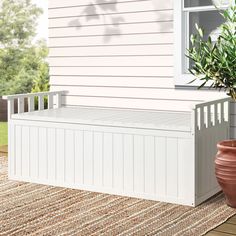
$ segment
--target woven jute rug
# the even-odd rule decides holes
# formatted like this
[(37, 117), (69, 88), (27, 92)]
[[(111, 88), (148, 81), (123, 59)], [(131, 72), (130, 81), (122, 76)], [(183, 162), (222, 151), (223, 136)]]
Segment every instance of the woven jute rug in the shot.
[(234, 209), (230, 208), (226, 205), (222, 194), (218, 195), (196, 208), (158, 202), (91, 192), (54, 187), (11, 181), (7, 180), (7, 159), (0, 156), (0, 235), (8, 236), (13, 235), (84, 235), (88, 236), (93, 235), (156, 235), (170, 236), (177, 235), (181, 236), (188, 235), (202, 235), (225, 221), (230, 217), (236, 213)]

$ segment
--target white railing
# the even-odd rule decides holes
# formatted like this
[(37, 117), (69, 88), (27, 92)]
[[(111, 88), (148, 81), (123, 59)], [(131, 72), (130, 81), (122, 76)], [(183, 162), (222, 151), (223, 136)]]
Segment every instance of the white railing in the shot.
[(199, 104), (196, 105), (194, 109), (195, 113), (195, 118), (194, 122), (196, 126), (195, 126), (197, 130), (201, 130), (205, 128), (215, 127), (216, 126), (220, 125), (225, 124), (229, 126), (230, 112), (230, 98), (223, 98), (225, 99), (221, 99), (207, 102)]
[(38, 110), (43, 110), (45, 109), (44, 102), (44, 98), (47, 97), (48, 99), (48, 105), (46, 109), (50, 109), (59, 108), (61, 107), (62, 99), (62, 95), (66, 93), (66, 91), (55, 91), (49, 92), (51, 91), (47, 92), (32, 93), (26, 94), (19, 94), (13, 95), (3, 96), (3, 99), (8, 100), (8, 119), (10, 119), (12, 114), (14, 114), (15, 108), (15, 101), (17, 101), (17, 109), (18, 113), (24, 113), (25, 111), (25, 99), (27, 99), (28, 103), (28, 112), (36, 111), (35, 110), (35, 98), (38, 98)]

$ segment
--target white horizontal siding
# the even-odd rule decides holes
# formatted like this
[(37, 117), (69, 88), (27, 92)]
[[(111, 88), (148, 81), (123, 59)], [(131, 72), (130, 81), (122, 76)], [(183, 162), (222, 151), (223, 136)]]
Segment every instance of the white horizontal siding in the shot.
[[(49, 3), (49, 42), (50, 52), (49, 57), (51, 81), (51, 89), (64, 89), (68, 91), (68, 97), (64, 97), (63, 102), (64, 105), (89, 105), (93, 106), (100, 105), (107, 107), (137, 107), (141, 109), (155, 109), (159, 107), (156, 94), (153, 98), (148, 91), (134, 90), (134, 88), (173, 88), (173, 49), (173, 1), (149, 0), (122, 0), (106, 2), (107, 1), (96, 1), (92, 2), (87, 0), (82, 2), (72, 0), (64, 1), (55, 1), (51, 0)], [(100, 87), (106, 87), (109, 89), (97, 89)], [(152, 95), (158, 91), (153, 90)], [(126, 88), (125, 93), (121, 88)]]
[[(60, 86), (65, 86), (65, 89), (68, 88), (67, 92), (71, 90), (66, 86), (96, 86), (117, 87), (145, 87), (152, 88), (150, 87), (161, 88), (169, 88), (173, 87), (173, 79), (172, 77), (168, 78), (162, 77), (164, 78), (150, 77), (145, 76), (143, 77), (134, 77), (136, 76), (128, 77), (119, 77), (115, 76), (105, 77), (97, 75), (97, 76), (62, 76), (56, 75), (58, 76), (52, 76), (50, 77), (51, 85), (55, 86), (59, 85)], [(119, 68), (117, 69), (121, 69), (123, 68)]]
[(93, 106), (100, 107), (98, 106), (106, 107), (119, 108), (150, 109), (158, 110), (177, 111), (184, 111), (182, 112), (190, 111), (193, 105), (198, 103), (200, 102), (187, 101), (165, 100), (165, 101), (158, 99), (148, 99), (132, 98), (128, 98), (120, 97), (122, 98), (108, 97), (100, 97), (89, 95), (91, 96), (73, 96), (67, 95), (69, 96), (64, 96), (62, 100), (62, 105), (74, 106), (78, 106), (79, 103), (82, 106)]
[(116, 76), (131, 77), (129, 76), (142, 77), (146, 76), (148, 77), (152, 76), (159, 77), (172, 77), (173, 75), (173, 68), (171, 67), (138, 67), (134, 69), (133, 67), (127, 67), (120, 69), (116, 67), (106, 67), (108, 68), (94, 67), (82, 67), (79, 68), (75, 67), (65, 67), (61, 66), (63, 67), (51, 67), (50, 70), (51, 75), (59, 75), (66, 76), (64, 75), (73, 76), (78, 76), (76, 75), (85, 76), (96, 76), (96, 75), (109, 77)]
[[(83, 2), (78, 2), (78, 0), (59, 0), (61, 1), (55, 0), (50, 0), (49, 3), (49, 9), (58, 8), (74, 7), (83, 6), (87, 6), (91, 4), (91, 1), (89, 0), (83, 0)], [(151, 2), (151, 0), (112, 0), (108, 2), (104, 0), (100, 1), (97, 1), (96, 5), (109, 5), (109, 3), (119, 3), (138, 2)], [(169, 6), (170, 8), (170, 3), (162, 1), (159, 1), (158, 4), (161, 5), (162, 8)]]
[[(198, 93), (191, 91), (184, 91), (184, 96), (182, 90), (178, 90), (159, 88), (137, 88), (139, 87), (133, 88), (121, 87), (97, 86), (91, 87), (93, 86), (79, 86), (53, 85), (51, 88), (52, 91), (56, 91), (64, 89), (68, 89), (70, 91), (70, 95), (76, 96), (78, 94), (82, 96), (87, 96), (91, 95), (99, 97), (119, 97), (122, 92), (122, 96), (126, 98), (130, 97), (131, 98), (157, 99), (170, 100), (194, 101), (203, 102), (208, 99), (208, 100), (212, 100), (216, 99), (216, 94), (212, 92), (204, 91), (199, 91)], [(170, 92), (172, 96), (170, 98)]]
[(99, 47), (82, 47), (76, 48), (78, 47), (69, 48), (71, 47), (57, 48), (52, 48), (51, 47), (49, 56), (56, 57), (72, 57), (70, 56), (79, 57), (91, 57), (96, 56), (94, 57), (101, 56), (99, 57), (108, 56), (124, 56), (122, 57), (129, 56), (140, 56), (151, 55), (155, 56), (166, 55), (172, 55), (173, 50), (173, 46), (171, 45), (141, 45), (135, 46), (137, 45), (133, 46), (121, 46)]
[(173, 32), (173, 23), (171, 22), (154, 22), (148, 23), (147, 21), (147, 23), (125, 24), (120, 24), (117, 26), (109, 27), (102, 25), (92, 26), (86, 27), (88, 26), (71, 27), (57, 28), (53, 28), (49, 29), (49, 37), (71, 37), (69, 36), (76, 37), (74, 36), (81, 37), (95, 36), (104, 35), (102, 36), (111, 35), (123, 35), (121, 34), (127, 35), (131, 34), (162, 33), (168, 33)]
[[(174, 63), (173, 58), (173, 0), (132, 0), (94, 1), (86, 0), (82, 2), (75, 0), (49, 0), (49, 31), (50, 37), (49, 41), (50, 53), (49, 58), (52, 90), (67, 90), (69, 97), (62, 100), (65, 105), (83, 105), (115, 107), (134, 107), (144, 109), (156, 109), (165, 106), (159, 101), (170, 94), (181, 100), (181, 96), (165, 89), (174, 87), (173, 72)], [(231, 137), (236, 137), (236, 109), (231, 107)], [(190, 93), (186, 99), (190, 101), (182, 105), (187, 106), (192, 101), (199, 100), (199, 97)], [(211, 95), (199, 93), (200, 100)]]
[(151, 11), (158, 10), (156, 11), (165, 10), (169, 10), (173, 8), (172, 3), (171, 1), (166, 1), (164, 2), (160, 0), (150, 1), (152, 0), (146, 1), (144, 1), (140, 0), (142, 1), (120, 2), (116, 2), (115, 0), (113, 4), (111, 0), (111, 2), (106, 4), (96, 4), (96, 2), (91, 2), (83, 3), (80, 7), (78, 3), (72, 7), (56, 8), (49, 8), (49, 18), (70, 17), (75, 16), (79, 16), (77, 15), (84, 16), (82, 15), (88, 16), (104, 14), (114, 14), (127, 13), (134, 12), (147, 11)]
[(173, 44), (173, 33), (149, 33), (147, 34), (141, 34), (125, 35), (114, 37), (107, 37), (103, 35), (98, 36), (82, 37), (64, 37), (50, 38), (49, 43), (50, 48), (61, 47), (82, 47), (95, 46), (93, 47), (101, 46), (103, 47), (127, 45), (151, 45), (164, 44), (162, 45), (169, 44)]
[[(158, 11), (159, 15), (155, 10), (147, 13), (142, 11), (140, 12), (124, 13), (120, 13), (111, 24), (111, 22), (107, 22), (105, 23), (106, 25), (117, 24), (115, 25), (122, 24), (130, 24), (142, 22), (158, 22), (172, 21), (173, 19), (173, 10), (168, 10)], [(50, 19), (49, 26), (49, 28), (65, 27), (84, 26), (91, 26), (104, 24), (104, 23), (95, 19), (91, 19), (90, 21), (87, 21), (87, 17), (79, 15), (79, 16), (74, 17), (58, 18), (54, 18)]]
[(87, 68), (85, 67), (98, 67), (102, 68), (115, 67), (129, 67), (134, 69), (136, 67), (142, 67), (146, 68), (151, 67), (172, 67), (174, 63), (173, 60), (173, 56), (144, 56), (140, 57), (134, 56), (126, 57), (128, 56), (110, 57), (75, 57), (67, 57), (66, 60), (63, 56), (61, 57), (50, 57), (49, 60), (51, 67), (61, 67), (62, 65), (65, 67), (75, 67), (78, 69), (81, 67)]

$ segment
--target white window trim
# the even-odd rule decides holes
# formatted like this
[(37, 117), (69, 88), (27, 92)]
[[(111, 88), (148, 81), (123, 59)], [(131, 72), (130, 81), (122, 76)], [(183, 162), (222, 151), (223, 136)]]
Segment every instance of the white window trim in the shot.
[(182, 51), (183, 53), (185, 43), (183, 43), (184, 37), (184, 31), (183, 33), (184, 27), (183, 23), (184, 24), (182, 11), (182, 7), (183, 1), (181, 0), (174, 0), (174, 49), (174, 74), (175, 84), (176, 86), (180, 85), (186, 85), (190, 80), (191, 82), (191, 78), (189, 78), (189, 75), (185, 74), (182, 73), (183, 69), (183, 63), (182, 63), (184, 59)]
[[(186, 39), (185, 35), (187, 34), (186, 29), (184, 17), (184, 13), (183, 15), (184, 10), (183, 6), (184, 2), (183, 0), (174, 0), (174, 53), (174, 78), (175, 86), (197, 86), (201, 85), (201, 81), (197, 80), (190, 84), (188, 83), (192, 81), (196, 78), (195, 77), (189, 73), (183, 73), (184, 69), (184, 66), (183, 61), (187, 59), (186, 58), (183, 52), (186, 52), (186, 47), (185, 49), (186, 42), (184, 42)], [(212, 10), (216, 8), (212, 6), (207, 6), (205, 7), (195, 7), (191, 8), (191, 11), (208, 10)]]

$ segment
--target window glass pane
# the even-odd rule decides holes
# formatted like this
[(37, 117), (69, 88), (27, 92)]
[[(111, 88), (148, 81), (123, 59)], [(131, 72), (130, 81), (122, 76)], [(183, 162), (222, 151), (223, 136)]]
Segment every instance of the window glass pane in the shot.
[(209, 6), (216, 5), (217, 7), (221, 7), (229, 5), (231, 1), (229, 0), (184, 0), (184, 7), (188, 8), (189, 7), (198, 7)]
[(203, 12), (190, 12), (189, 15), (189, 38), (192, 34), (196, 34), (197, 33), (195, 25), (197, 23), (199, 27), (203, 29), (204, 31), (205, 36), (205, 40), (207, 39), (209, 35), (213, 36), (217, 34), (219, 26), (224, 22), (224, 19), (221, 14), (217, 11), (205, 11)]
[[(221, 15), (218, 11), (207, 11), (203, 12), (193, 12), (189, 13), (189, 39), (192, 34), (196, 34), (197, 33), (195, 25), (197, 23), (200, 28), (204, 29), (204, 40), (207, 40), (208, 37), (211, 36), (213, 41), (216, 41), (217, 37), (219, 33), (219, 27), (224, 21), (223, 17)], [(191, 48), (191, 43), (189, 40), (189, 45)], [(190, 68), (191, 66), (192, 62), (191, 64), (190, 62)]]
[(205, 6), (209, 6), (213, 5), (212, 0), (185, 0), (184, 3), (184, 7), (194, 7)]

